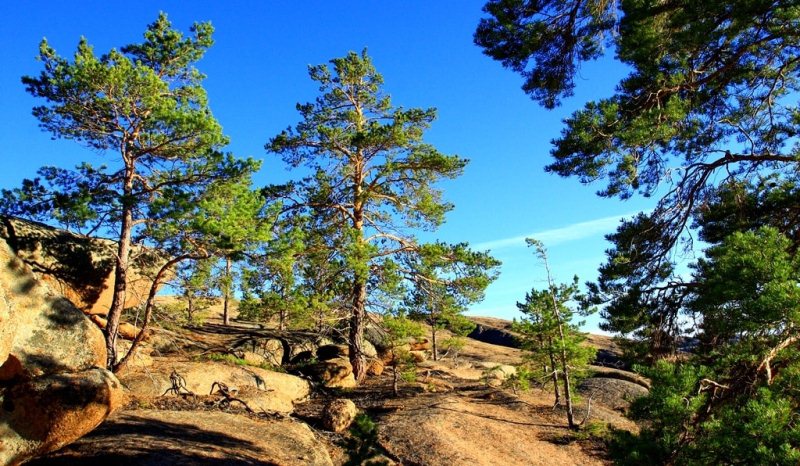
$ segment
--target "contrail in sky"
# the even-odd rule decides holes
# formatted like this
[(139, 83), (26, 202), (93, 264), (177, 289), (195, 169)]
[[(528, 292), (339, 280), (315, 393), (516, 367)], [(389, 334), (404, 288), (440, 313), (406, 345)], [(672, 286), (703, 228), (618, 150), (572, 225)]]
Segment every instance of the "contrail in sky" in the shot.
[(534, 238), (542, 242), (549, 247), (564, 243), (582, 239), (604, 233), (608, 233), (614, 231), (622, 218), (629, 218), (638, 213), (638, 211), (626, 214), (611, 216), (570, 225), (563, 227), (531, 233), (524, 235), (478, 243), (471, 247), (476, 250), (485, 250), (489, 249), (495, 251), (509, 247), (524, 246), (526, 238)]

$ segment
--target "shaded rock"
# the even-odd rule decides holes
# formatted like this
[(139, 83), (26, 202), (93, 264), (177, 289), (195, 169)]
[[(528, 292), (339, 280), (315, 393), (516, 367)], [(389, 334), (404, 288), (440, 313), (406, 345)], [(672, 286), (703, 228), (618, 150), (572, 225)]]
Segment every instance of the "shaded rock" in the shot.
[(157, 360), (155, 365), (147, 371), (135, 371), (121, 375), (120, 380), (131, 393), (140, 398), (149, 398), (161, 396), (168, 392), (170, 396), (175, 396), (174, 391), (169, 391), (172, 387), (170, 376), (173, 370), (182, 377), (186, 390), (199, 395), (209, 395), (215, 382), (220, 382), (238, 391), (237, 397), (242, 399), (255, 411), (290, 413), (294, 410), (294, 403), (306, 398), (311, 391), (308, 382), (296, 376), (255, 367), (237, 366), (214, 362), (187, 362), (173, 363), (161, 360)]
[(594, 401), (599, 402), (615, 410), (626, 411), (634, 400), (648, 394), (649, 390), (631, 381), (614, 378), (602, 377), (592, 377), (581, 382), (578, 389), (585, 397), (591, 397)]
[(150, 466), (173, 465), (229, 465), (236, 466), (270, 464), (286, 466), (333, 466), (327, 450), (307, 425), (290, 419), (254, 419), (223, 412), (138, 410), (118, 413), (89, 435), (66, 448), (43, 459), (29, 463), (33, 465), (91, 465)]
[(308, 355), (314, 356), (317, 350), (320, 346), (331, 345), (335, 343), (331, 339), (312, 332), (293, 332), (293, 333), (282, 336), (288, 346), (289, 352), (288, 357), (284, 355), (284, 361), (290, 361), (294, 362), (303, 360)]
[(281, 366), (284, 362), (285, 348), (283, 343), (279, 338), (263, 337), (250, 337), (237, 342), (233, 349), (236, 352), (242, 352), (242, 359), (248, 359), (243, 355), (249, 353), (260, 356), (264, 363), (274, 366)]
[[(45, 283), (50, 289), (66, 298), (80, 310), (90, 315), (107, 315), (113, 295), (113, 274), (116, 243), (110, 240), (81, 236), (40, 223), (9, 217), (0, 217), (0, 240), (4, 240), (21, 260), (30, 267), (37, 279)], [(134, 247), (128, 277), (125, 308), (141, 305), (147, 297), (151, 283), (149, 272), (162, 260), (150, 251)]]
[(592, 366), (591, 369), (594, 374), (594, 377), (598, 377), (611, 378), (623, 380), (642, 386), (644, 388), (649, 390), (651, 385), (650, 380), (637, 373), (619, 369), (606, 367)]
[(516, 348), (520, 347), (518, 342), (512, 333), (502, 329), (487, 326), (478, 323), (471, 333), (468, 334), (468, 337), (490, 344)]
[(0, 464), (16, 464), (42, 454), (59, 449), (81, 437), (96, 427), (113, 411), (123, 403), (124, 396), (120, 382), (108, 371), (100, 367), (77, 373), (42, 376), (28, 382), (17, 384), (6, 390), (0, 398), (3, 402), (0, 411), (0, 437), (2, 441), (0, 451)]
[(349, 359), (341, 357), (319, 362), (311, 366), (307, 369), (311, 376), (318, 380), (325, 386), (329, 388), (352, 388), (356, 386), (356, 382), (353, 373), (353, 369)]
[(382, 353), (389, 349), (390, 344), (387, 332), (377, 324), (373, 322), (369, 322), (364, 328), (364, 335), (363, 333), (364, 340), (368, 341), (376, 350), (376, 352)]
[(321, 361), (325, 361), (338, 358), (349, 358), (349, 350), (348, 346), (344, 345), (325, 345), (319, 347), (316, 351), (316, 355), (317, 359)]
[(323, 409), (321, 422), (324, 429), (338, 433), (343, 432), (349, 428), (356, 416), (357, 412), (357, 408), (353, 401), (346, 399), (335, 399), (328, 403)]

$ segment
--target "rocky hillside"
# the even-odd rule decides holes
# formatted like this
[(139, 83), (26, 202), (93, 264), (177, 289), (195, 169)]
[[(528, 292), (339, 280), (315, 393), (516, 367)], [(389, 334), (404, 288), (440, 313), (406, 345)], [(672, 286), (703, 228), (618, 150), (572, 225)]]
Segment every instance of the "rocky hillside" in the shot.
[[(515, 344), (509, 321), (476, 317), (477, 329), (461, 351), (431, 361), (430, 339), (420, 338), (405, 345), (416, 364), (402, 375), (397, 395), (393, 389), (394, 374), (383, 333), (377, 320), (367, 327), (365, 351), (369, 357), (369, 378), (356, 387), (345, 343), (336, 332), (324, 335), (306, 331), (279, 331), (267, 325), (236, 321), (231, 326), (222, 325), (217, 305), (207, 309), (203, 325), (181, 326), (164, 320), (152, 330), (129, 366), (115, 376), (101, 368), (106, 358), (102, 334), (96, 323), (65, 298), (35, 259), (35, 252), (59, 243), (47, 235), (21, 249), (25, 224), (10, 230), (6, 224), (5, 235), (15, 234), (16, 248), (0, 243), (0, 464), (70, 465), (255, 464), (310, 465), (380, 464), (453, 465), (607, 464), (602, 434), (606, 428), (637, 430), (624, 414), (632, 399), (647, 392), (648, 382), (633, 373), (604, 365), (602, 358), (619, 356), (612, 340), (594, 335), (589, 342), (598, 348), (598, 364), (579, 386), (582, 396), (577, 415), (595, 426), (592, 435), (571, 433), (547, 386), (523, 391), (515, 378), (524, 356)], [(71, 250), (78, 237), (64, 237), (64, 247)], [(175, 298), (163, 298), (160, 304), (169, 309)]]
[[(372, 357), (370, 376), (362, 386), (354, 387), (345, 346), (334, 335), (322, 336), (306, 332), (281, 332), (242, 322), (225, 327), (213, 316), (204, 325), (194, 328), (156, 330), (134, 364), (119, 376), (128, 396), (128, 403), (94, 431), (73, 444), (31, 463), (36, 465), (89, 464), (153, 465), (160, 464), (234, 464), (328, 465), (359, 464), (370, 457), (377, 464), (454, 465), (607, 464), (603, 443), (596, 438), (577, 436), (567, 430), (564, 414), (554, 407), (550, 392), (536, 388), (524, 392), (516, 389), (511, 381), (523, 357), (519, 349), (470, 339), (456, 359), (430, 360), (430, 347), (425, 339), (412, 344), (412, 353), (418, 359), (415, 379), (401, 382), (399, 397), (392, 394), (392, 375), (378, 337), (368, 347)], [(588, 421), (634, 431), (636, 427), (623, 416), (628, 401), (647, 389), (619, 378), (594, 377), (585, 382), (585, 398), (594, 400)], [(368, 416), (369, 422), (360, 417), (355, 433), (346, 429), (358, 412)], [(619, 382), (627, 387), (615, 398), (608, 387)], [(582, 418), (585, 401), (578, 410)]]

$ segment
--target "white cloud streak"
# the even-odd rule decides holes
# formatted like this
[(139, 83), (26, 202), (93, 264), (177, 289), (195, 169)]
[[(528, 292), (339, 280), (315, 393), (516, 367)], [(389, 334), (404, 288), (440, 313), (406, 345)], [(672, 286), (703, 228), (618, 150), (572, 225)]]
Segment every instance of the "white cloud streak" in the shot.
[(612, 232), (619, 223), (620, 219), (632, 217), (636, 212), (608, 217), (572, 224), (564, 227), (541, 231), (518, 236), (483, 242), (472, 245), (474, 250), (490, 250), (495, 251), (507, 248), (525, 246), (525, 238), (534, 238), (542, 242), (548, 247), (579, 240), (598, 235)]

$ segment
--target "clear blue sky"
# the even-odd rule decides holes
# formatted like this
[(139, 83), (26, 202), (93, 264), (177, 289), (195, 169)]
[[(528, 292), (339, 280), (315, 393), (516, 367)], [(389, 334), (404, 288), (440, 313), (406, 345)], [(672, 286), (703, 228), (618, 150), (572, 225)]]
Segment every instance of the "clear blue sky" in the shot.
[[(34, 59), (43, 36), (64, 56), (71, 56), (81, 34), (101, 53), (140, 39), (145, 27), (164, 10), (177, 28), (187, 31), (192, 22), (210, 20), (216, 29), (215, 44), (198, 66), (208, 77), (205, 83), (214, 113), (232, 142), (229, 149), (237, 155), (265, 159), (257, 184), (277, 183), (292, 177), (274, 155), (266, 154), (262, 146), (271, 137), (299, 120), (294, 104), (314, 99), (316, 89), (307, 76), (307, 67), (367, 47), (396, 105), (438, 108), (439, 117), (425, 139), (443, 152), (457, 154), (472, 160), (463, 177), (445, 184), (446, 198), (457, 205), (440, 231), (423, 239), (455, 242), (466, 241), (481, 249), (490, 249), (504, 262), (501, 278), (489, 287), (485, 301), (472, 307), (471, 313), (506, 318), (516, 317), (515, 303), (533, 286), (543, 286), (543, 271), (523, 242), (526, 236), (535, 236), (546, 243), (557, 280), (567, 281), (576, 273), (582, 281), (594, 279), (607, 244), (602, 236), (614, 230), (619, 218), (652, 206), (640, 198), (627, 202), (599, 198), (593, 193), (602, 186), (583, 186), (574, 179), (561, 179), (542, 170), (549, 161), (550, 140), (560, 135), (562, 120), (586, 101), (608, 95), (625, 70), (610, 58), (583, 67), (575, 96), (554, 112), (539, 107), (520, 90), (521, 78), (487, 57), (472, 42), (472, 34), (482, 14), (483, 1), (465, 0), (419, 1), (246, 1), (214, 2), (97, 0), (82, 2), (1, 2), (0, 14), (5, 23), (0, 32), (0, 188), (13, 188), (43, 165), (72, 166), (97, 154), (71, 141), (56, 141), (40, 130), (30, 112), (36, 101), (25, 92), (19, 77), (40, 73), (40, 64)], [(596, 316), (587, 323), (588, 330), (596, 329)]]

